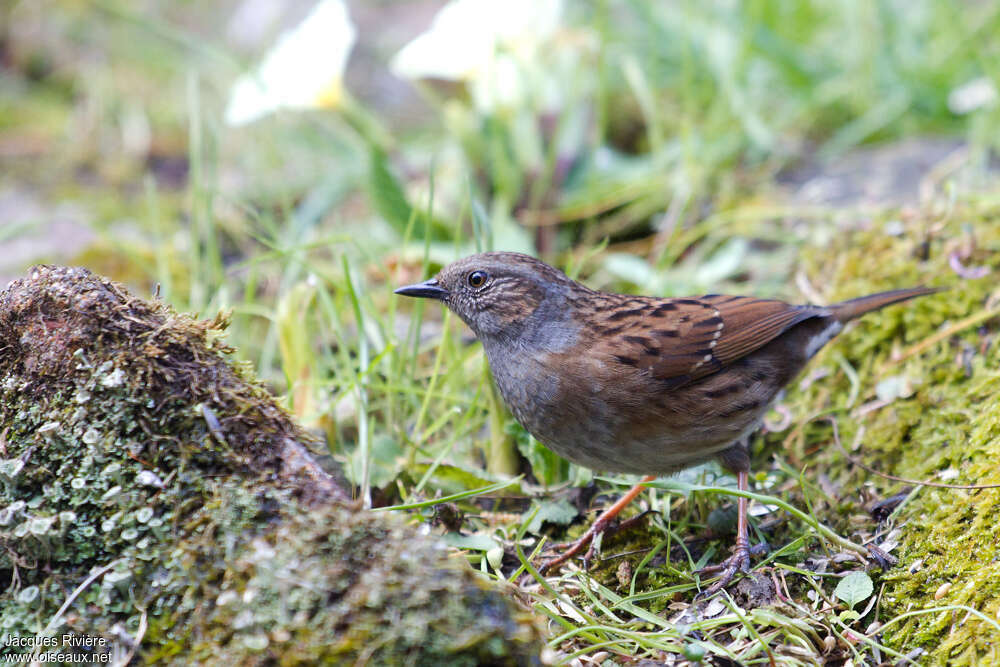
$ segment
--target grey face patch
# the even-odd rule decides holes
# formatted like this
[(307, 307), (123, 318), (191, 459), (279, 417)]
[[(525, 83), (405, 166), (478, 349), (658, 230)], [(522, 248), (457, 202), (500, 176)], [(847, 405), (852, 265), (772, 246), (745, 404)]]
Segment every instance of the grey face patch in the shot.
[(543, 351), (549, 353), (560, 353), (576, 344), (581, 329), (580, 325), (568, 316), (569, 311), (561, 305), (562, 301), (558, 295), (548, 295), (529, 317), (525, 321), (521, 336), (524, 346), (531, 352)]

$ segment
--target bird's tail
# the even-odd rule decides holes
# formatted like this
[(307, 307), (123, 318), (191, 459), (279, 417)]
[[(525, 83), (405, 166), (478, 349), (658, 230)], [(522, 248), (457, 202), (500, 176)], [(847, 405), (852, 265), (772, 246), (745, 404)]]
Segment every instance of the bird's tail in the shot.
[(903, 301), (917, 297), (936, 293), (941, 291), (945, 288), (926, 287), (920, 286), (883, 292), (856, 298), (834, 304), (829, 307), (835, 317), (841, 322), (846, 322), (869, 312)]

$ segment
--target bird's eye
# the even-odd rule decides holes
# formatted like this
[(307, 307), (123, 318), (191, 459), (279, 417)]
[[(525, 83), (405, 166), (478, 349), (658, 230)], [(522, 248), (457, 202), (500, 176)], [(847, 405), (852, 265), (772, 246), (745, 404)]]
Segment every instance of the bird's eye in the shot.
[(474, 288), (478, 288), (482, 286), (486, 283), (488, 276), (486, 272), (479, 270), (469, 273), (467, 280), (469, 285)]

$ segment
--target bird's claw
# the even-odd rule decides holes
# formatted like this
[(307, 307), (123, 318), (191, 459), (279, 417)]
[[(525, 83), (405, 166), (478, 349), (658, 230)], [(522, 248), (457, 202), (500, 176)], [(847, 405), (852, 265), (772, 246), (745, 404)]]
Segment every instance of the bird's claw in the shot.
[(746, 573), (750, 572), (751, 556), (759, 556), (770, 552), (769, 546), (765, 541), (751, 547), (746, 544), (737, 544), (731, 556), (719, 564), (707, 566), (696, 572), (702, 576), (720, 573), (719, 579), (708, 588), (701, 592), (697, 597), (706, 598), (718, 592), (730, 584), (737, 572)]

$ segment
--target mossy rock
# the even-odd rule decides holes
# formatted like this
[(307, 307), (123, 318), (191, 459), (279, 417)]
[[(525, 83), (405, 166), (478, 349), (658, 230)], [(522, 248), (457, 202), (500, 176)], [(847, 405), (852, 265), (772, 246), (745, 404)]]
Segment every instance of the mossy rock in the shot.
[[(830, 300), (920, 283), (949, 286), (947, 291), (860, 321), (856, 329), (839, 337), (814, 363), (836, 367), (838, 355), (858, 372), (855, 386), (843, 371), (788, 396), (798, 414), (837, 414), (844, 447), (859, 443), (854, 455), (881, 471), (909, 479), (968, 485), (1000, 484), (1000, 259), (1000, 210), (990, 204), (971, 201), (950, 211), (946, 221), (914, 215), (908, 220), (891, 219), (844, 235), (835, 243), (807, 255), (808, 272), (837, 287)], [(922, 647), (921, 663), (957, 665), (1000, 664), (1000, 542), (995, 521), (1000, 511), (1000, 488), (965, 490), (919, 486), (894, 519), (900, 530), (899, 565), (882, 576), (881, 616), (883, 641), (903, 653)], [(828, 427), (819, 419), (814, 424), (826, 430), (820, 456), (809, 462), (849, 489), (869, 484), (887, 496), (913, 487), (876, 476), (846, 462), (843, 451), (833, 445)]]
[(220, 337), (226, 321), (200, 322), (129, 295), (122, 287), (82, 270), (41, 266), (0, 294), (0, 579), (0, 628), (6, 645), (13, 638), (58, 637), (57, 652), (63, 635), (99, 640), (100, 646), (73, 650), (132, 654), (142, 662), (221, 664), (536, 664), (542, 646), (537, 621), (433, 540), (391, 516), (359, 511), (348, 503), (338, 484), (309, 454), (310, 439), (231, 356)]

